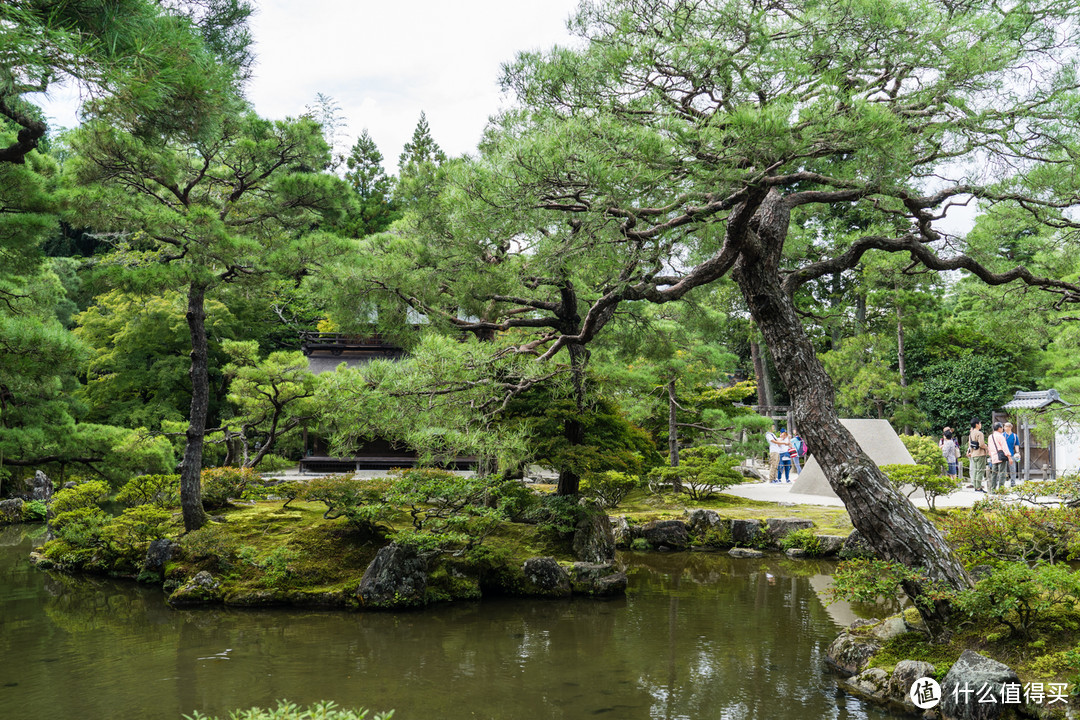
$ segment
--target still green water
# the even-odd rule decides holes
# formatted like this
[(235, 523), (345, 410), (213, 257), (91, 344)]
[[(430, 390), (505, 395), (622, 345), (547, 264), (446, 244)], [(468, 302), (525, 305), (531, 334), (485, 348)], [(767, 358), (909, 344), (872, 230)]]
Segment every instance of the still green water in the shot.
[(649, 718), (808, 720), (889, 717), (885, 712), (839, 692), (824, 665), (824, 652), (840, 626), (817, 596), (831, 566), (779, 559), (737, 560), (722, 554), (625, 554), (631, 582), (627, 598), (614, 601), (488, 600), (401, 614), (213, 609), (173, 611), (164, 604), (161, 591), (127, 582), (69, 577), (37, 570), (25, 560), (33, 541), (22, 527), (0, 530), (0, 717), (10, 720), (178, 719), (191, 711), (224, 715), (233, 708), (271, 705), (279, 697), (303, 704), (329, 698), (344, 706), (396, 709), (395, 720)]

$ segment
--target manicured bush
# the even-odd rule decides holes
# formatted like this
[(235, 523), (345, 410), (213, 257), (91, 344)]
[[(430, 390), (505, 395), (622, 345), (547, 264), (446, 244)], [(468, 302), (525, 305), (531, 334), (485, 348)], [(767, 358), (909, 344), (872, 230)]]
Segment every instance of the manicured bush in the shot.
[(940, 496), (947, 496), (961, 487), (962, 481), (958, 478), (951, 478), (946, 475), (942, 475), (937, 467), (920, 464), (911, 465), (907, 464), (888, 464), (880, 468), (895, 487), (900, 488), (905, 485), (914, 486), (907, 496), (921, 490), (931, 510), (935, 509), (936, 498)]
[(116, 497), (117, 501), (129, 507), (146, 504), (156, 505), (160, 507), (178, 507), (180, 503), (179, 487), (180, 483), (180, 476), (174, 474), (139, 475), (133, 478), (125, 484)]
[(993, 563), (1001, 561), (1049, 562), (1080, 556), (1080, 509), (1067, 507), (1048, 508), (1028, 507), (991, 497), (979, 501), (968, 511), (954, 512), (942, 520), (947, 539), (970, 564)]
[(423, 551), (451, 552), (458, 553), (464, 552), (481, 543), (498, 525), (501, 513), (485, 504), (489, 488), (486, 478), (459, 474), (435, 468), (415, 468), (391, 470), (392, 483), (387, 498), (391, 505), (406, 508), (413, 528), (395, 533), (395, 541), (412, 545)]
[(1001, 563), (969, 590), (959, 593), (954, 602), (954, 608), (977, 620), (989, 620), (1006, 626), (1011, 634), (1031, 640), (1033, 629), (1051, 614), (1060, 611), (1074, 614), (1080, 604), (1080, 574), (1065, 565), (1041, 564), (1032, 567), (1020, 562)]
[(48, 512), (48, 507), (44, 500), (31, 500), (24, 503), (22, 507), (22, 520), (25, 522), (38, 522), (46, 519)]
[(344, 517), (358, 529), (368, 534), (382, 534), (390, 529), (382, 524), (393, 509), (385, 500), (393, 485), (393, 481), (386, 478), (360, 479), (351, 474), (345, 474), (312, 479), (296, 488), (299, 497), (307, 501), (323, 503), (326, 507), (324, 517), (328, 519)]
[(165, 537), (174, 527), (174, 516), (170, 510), (152, 505), (145, 504), (125, 509), (123, 513), (103, 526), (100, 531), (100, 539), (110, 555), (110, 560), (124, 562), (133, 567), (138, 565), (142, 559), (150, 542)]
[(72, 488), (67, 488), (57, 491), (53, 497), (51, 505), (52, 512), (58, 515), (65, 512), (82, 508), (96, 507), (108, 499), (109, 489), (106, 483), (102, 481), (85, 481)]
[(704, 500), (730, 486), (742, 482), (742, 476), (732, 469), (739, 463), (739, 458), (729, 455), (719, 446), (712, 445), (693, 448), (683, 451), (680, 457), (679, 467), (656, 467), (651, 473), (654, 485), (656, 479), (661, 483), (673, 484), (677, 480), (681, 483), (683, 491), (694, 500)]
[(632, 492), (641, 486), (641, 480), (639, 476), (615, 471), (607, 471), (599, 473), (590, 473), (583, 478), (580, 485), (581, 492), (584, 496), (596, 499), (604, 508), (614, 508)]
[(241, 498), (247, 485), (259, 483), (259, 477), (255, 471), (250, 468), (226, 467), (204, 469), (201, 474), (201, 495), (203, 506), (207, 509), (215, 509), (225, 506), (231, 498)]
[(900, 439), (911, 455), (916, 464), (931, 468), (938, 472), (946, 465), (941, 449), (935, 440), (927, 436), (915, 435), (899, 435)]

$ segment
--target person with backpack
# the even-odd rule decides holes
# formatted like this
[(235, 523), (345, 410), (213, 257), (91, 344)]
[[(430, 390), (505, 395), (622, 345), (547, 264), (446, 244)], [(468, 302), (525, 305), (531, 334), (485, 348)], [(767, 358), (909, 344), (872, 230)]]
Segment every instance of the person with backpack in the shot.
[(958, 477), (959, 466), (960, 449), (955, 440), (951, 429), (946, 427), (941, 447), (943, 456), (947, 464), (948, 469), (947, 474), (949, 478), (954, 480)]
[(993, 431), (988, 442), (988, 455), (991, 466), (990, 482), (989, 487), (991, 491), (1004, 487), (1009, 465), (1014, 461), (1009, 451), (1008, 444), (1003, 431), (1003, 424), (999, 422), (993, 422)]

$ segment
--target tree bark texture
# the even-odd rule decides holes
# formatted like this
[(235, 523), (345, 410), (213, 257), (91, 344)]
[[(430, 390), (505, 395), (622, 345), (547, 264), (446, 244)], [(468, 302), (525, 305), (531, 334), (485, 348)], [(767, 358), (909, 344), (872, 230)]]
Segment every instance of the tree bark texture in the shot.
[[(771, 192), (757, 211), (749, 227), (746, 248), (735, 267), (734, 277), (776, 362), (777, 369), (792, 398), (794, 418), (831, 485), (846, 507), (854, 526), (883, 558), (914, 568), (920, 566), (931, 580), (955, 589), (970, 588), (971, 581), (960, 561), (933, 524), (900, 493), (862, 450), (840, 421), (834, 404), (835, 390), (802, 326), (791, 296), (782, 288), (778, 254), (786, 234), (790, 211), (776, 192)], [(939, 603), (934, 609), (919, 608), (932, 627), (940, 628), (947, 619), (948, 606)], [(911, 584), (907, 590), (917, 596), (926, 590)]]
[[(574, 415), (564, 420), (564, 436), (570, 446), (585, 445), (585, 426), (581, 419), (586, 409), (585, 367), (588, 359), (588, 350), (582, 344), (572, 343), (567, 346), (571, 362), (571, 373), (576, 411)], [(556, 491), (556, 495), (578, 495), (580, 488), (580, 474), (573, 470), (564, 468), (560, 471)]]
[(208, 520), (201, 501), (201, 471), (204, 441), (209, 401), (208, 346), (205, 324), (205, 299), (206, 285), (194, 281), (189, 285), (186, 317), (189, 329), (191, 344), (191, 365), (189, 373), (192, 389), (192, 395), (185, 449), (181, 469), (181, 480), (180, 487), (182, 512), (185, 530), (189, 532), (201, 528)]
[(751, 357), (755, 375), (757, 400), (758, 408), (763, 408), (769, 405), (765, 389), (765, 372), (759, 345), (755, 340), (750, 342)]
[(668, 415), (669, 431), (669, 458), (671, 467), (678, 467), (679, 459), (677, 415), (677, 404), (675, 388), (676, 381), (673, 377), (666, 385), (668, 400), (669, 411)]

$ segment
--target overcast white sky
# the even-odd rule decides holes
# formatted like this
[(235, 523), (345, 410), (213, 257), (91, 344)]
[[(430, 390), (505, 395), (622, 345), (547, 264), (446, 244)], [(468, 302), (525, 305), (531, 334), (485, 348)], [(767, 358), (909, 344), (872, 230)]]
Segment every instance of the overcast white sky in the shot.
[[(501, 63), (512, 60), (517, 52), (573, 42), (565, 27), (579, 0), (398, 0), (394, 2), (363, 0), (256, 0), (257, 13), (251, 23), (258, 63), (247, 93), (259, 114), (273, 119), (301, 114), (320, 92), (336, 99), (348, 124), (346, 151), (365, 127), (383, 153), (386, 171), (396, 173), (398, 156), (413, 132), (421, 111), (425, 111), (435, 140), (451, 156), (474, 151), (488, 118), (503, 104), (497, 84)], [(74, 91), (55, 90), (44, 108), (59, 127), (76, 124)]]

